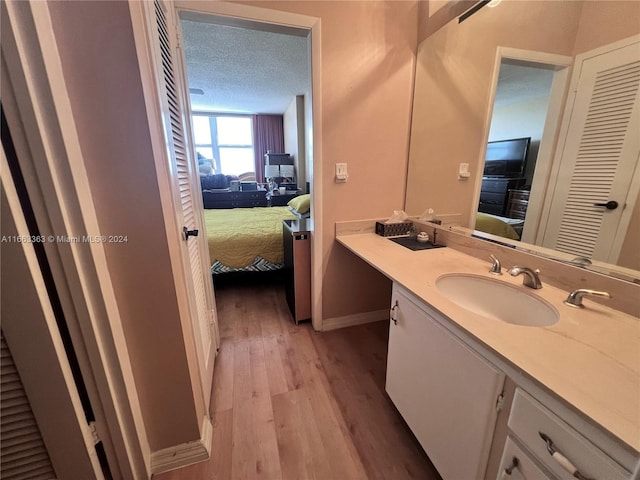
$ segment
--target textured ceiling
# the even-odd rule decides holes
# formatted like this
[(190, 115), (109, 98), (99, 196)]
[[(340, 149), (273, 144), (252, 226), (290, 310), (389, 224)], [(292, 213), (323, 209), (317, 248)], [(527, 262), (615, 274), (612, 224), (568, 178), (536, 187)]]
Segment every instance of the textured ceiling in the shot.
[[(181, 23), (183, 32), (183, 41), (186, 60), (189, 88), (202, 90), (205, 94), (190, 94), (191, 103), (193, 111), (206, 111), (244, 113), (283, 113), (295, 95), (306, 94), (310, 91), (310, 74), (307, 38), (298, 34), (285, 34), (183, 19)], [(553, 71), (521, 65), (502, 63), (500, 70), (498, 89), (496, 93), (495, 105), (499, 107), (550, 94)]]
[(521, 102), (535, 98), (549, 96), (554, 73), (552, 70), (521, 65), (501, 63), (498, 84), (495, 100), (495, 106), (502, 107)]
[(190, 94), (192, 110), (243, 113), (283, 113), (296, 95), (307, 94), (310, 90), (310, 72), (306, 37), (186, 20), (181, 20), (189, 88), (202, 90), (204, 95)]

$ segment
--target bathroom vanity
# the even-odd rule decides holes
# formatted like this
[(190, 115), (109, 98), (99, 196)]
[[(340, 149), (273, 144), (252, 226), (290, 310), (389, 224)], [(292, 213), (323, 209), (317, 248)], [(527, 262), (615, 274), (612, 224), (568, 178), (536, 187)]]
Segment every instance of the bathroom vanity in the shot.
[(557, 315), (556, 323), (548, 326), (520, 325), (484, 316), (454, 303), (437, 287), (438, 279), (454, 273), (488, 279), (490, 263), (449, 248), (412, 251), (372, 232), (336, 236), (340, 243), (391, 279), (393, 284), (389, 331), (386, 391), (445, 480), (513, 478), (540, 479), (571, 479), (572, 464), (584, 478), (607, 480), (628, 479), (636, 467), (640, 444), (640, 326), (638, 318), (586, 300), (584, 309), (573, 309), (563, 304), (568, 292), (546, 284), (539, 290), (525, 289), (520, 278), (503, 275), (496, 280), (515, 290), (521, 290), (548, 305)]

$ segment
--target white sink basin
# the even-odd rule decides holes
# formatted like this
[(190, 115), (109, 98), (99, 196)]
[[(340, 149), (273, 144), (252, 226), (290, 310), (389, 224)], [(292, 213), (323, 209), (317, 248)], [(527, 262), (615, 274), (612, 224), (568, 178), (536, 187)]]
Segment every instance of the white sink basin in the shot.
[(467, 310), (487, 318), (523, 326), (549, 326), (555, 324), (559, 318), (558, 311), (548, 302), (525, 291), (523, 287), (517, 287), (502, 281), (480, 276), (468, 274), (446, 274), (436, 279), (436, 288), (448, 299)]

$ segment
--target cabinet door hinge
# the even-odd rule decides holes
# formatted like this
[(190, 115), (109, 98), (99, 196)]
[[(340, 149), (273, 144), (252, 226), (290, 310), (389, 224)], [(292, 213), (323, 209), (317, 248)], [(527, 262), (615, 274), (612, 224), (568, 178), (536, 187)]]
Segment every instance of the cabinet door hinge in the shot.
[(496, 411), (499, 412), (503, 409), (504, 405), (504, 393), (499, 393), (501, 394), (497, 397), (496, 406)]
[(392, 307), (391, 306), (390, 313), (390, 320), (394, 322), (395, 325), (398, 325), (397, 310), (399, 306), (397, 299)]
[(174, 23), (174, 29), (176, 40), (176, 50), (179, 50), (181, 47), (182, 41), (180, 33), (180, 26), (178, 23)]
[(94, 441), (94, 444), (100, 443), (100, 439), (97, 430), (95, 421), (93, 421), (88, 424), (89, 430), (91, 434)]

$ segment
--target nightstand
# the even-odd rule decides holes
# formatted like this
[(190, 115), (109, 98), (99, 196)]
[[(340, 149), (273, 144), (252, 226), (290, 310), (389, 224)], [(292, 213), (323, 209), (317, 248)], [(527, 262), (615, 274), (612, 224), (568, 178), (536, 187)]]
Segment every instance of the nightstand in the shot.
[(286, 299), (296, 325), (301, 320), (311, 319), (311, 274), (309, 222), (306, 218), (299, 220), (283, 220), (283, 235), (285, 278), (285, 291)]
[(267, 198), (268, 206), (286, 206), (290, 200), (294, 198), (300, 194), (298, 190), (288, 190), (287, 193), (283, 194), (272, 192), (267, 193), (266, 198)]

